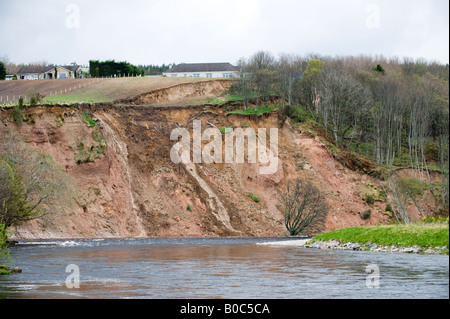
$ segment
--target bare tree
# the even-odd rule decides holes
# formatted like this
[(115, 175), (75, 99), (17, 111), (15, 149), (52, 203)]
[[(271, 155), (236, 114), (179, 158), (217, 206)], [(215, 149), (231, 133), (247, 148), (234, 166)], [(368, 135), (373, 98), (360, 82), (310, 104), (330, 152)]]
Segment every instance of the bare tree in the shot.
[(317, 119), (317, 115), (320, 109), (320, 88), (322, 81), (323, 77), (324, 61), (317, 59), (312, 59), (307, 62), (306, 68), (302, 75), (302, 79), (300, 83), (299, 89), (302, 103), (309, 111), (314, 119)]
[(248, 109), (250, 100), (253, 94), (253, 83), (251, 78), (251, 74), (250, 67), (246, 60), (242, 58), (239, 60), (238, 67), (240, 73), (240, 79), (233, 87), (236, 93), (238, 93), (242, 98), (246, 109)]
[(411, 220), (409, 215), (407, 211), (407, 206), (409, 199), (409, 195), (402, 189), (400, 179), (401, 178), (393, 176), (387, 181), (387, 185), (392, 195), (393, 203), (393, 207), (398, 211), (400, 216), (400, 221), (396, 215), (397, 220), (406, 224), (409, 224)]
[(285, 225), (291, 236), (296, 236), (307, 230), (311, 233), (318, 232), (323, 229), (329, 209), (328, 205), (325, 198), (320, 191), (312, 184), (301, 179), (297, 179), (293, 185), (289, 183), (285, 192), (281, 194), (282, 202), (280, 209), (285, 218)]
[(329, 67), (327, 67), (324, 72), (325, 73), (322, 88), (323, 93), (322, 106), (319, 113), (325, 127), (330, 129), (333, 134), (336, 146), (341, 146), (348, 132), (352, 130), (355, 132), (358, 130), (360, 123), (364, 118), (368, 110), (370, 99), (370, 93), (357, 81), (350, 75), (341, 70)]
[(249, 63), (253, 68), (261, 70), (265, 69), (269, 69), (273, 67), (275, 63), (276, 59), (275, 58), (270, 52), (266, 51), (258, 51), (250, 58)]
[(248, 69), (251, 80), (256, 89), (258, 96), (267, 107), (269, 99), (274, 91), (275, 84), (277, 83), (277, 73), (275, 69), (276, 63), (275, 57), (269, 52), (265, 51), (259, 51), (252, 56), (249, 61), (248, 65)]
[(283, 118), (286, 114), (286, 102), (289, 107), (292, 106), (295, 100), (295, 85), (299, 80), (306, 64), (306, 61), (300, 57), (298, 57), (291, 55), (281, 54), (276, 68), (278, 73), (278, 83), (276, 86), (276, 90), (282, 101), (282, 106)]

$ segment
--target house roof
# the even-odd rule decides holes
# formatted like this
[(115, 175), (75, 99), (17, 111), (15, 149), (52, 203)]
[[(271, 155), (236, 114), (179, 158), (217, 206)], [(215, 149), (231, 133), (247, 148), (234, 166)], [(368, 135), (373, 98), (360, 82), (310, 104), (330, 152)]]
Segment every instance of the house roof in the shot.
[(180, 73), (187, 72), (185, 73), (196, 72), (221, 72), (226, 71), (228, 72), (237, 71), (237, 68), (229, 63), (192, 63), (186, 64), (188, 63), (183, 63), (177, 65), (169, 70), (163, 73)]
[(41, 73), (40, 70), (41, 69), (37, 69), (34, 67), (24, 67), (20, 69), (17, 73), (18, 74), (24, 74), (37, 73)]
[[(40, 74), (48, 72), (54, 70), (55, 67), (53, 66), (48, 66), (42, 69), (36, 69), (38, 68), (31, 66), (33, 67), (25, 67), (21, 68), (17, 74)], [(81, 66), (75, 65), (71, 65), (69, 66), (56, 66), (59, 68), (63, 68), (68, 70), (69, 71), (75, 72)]]
[(74, 72), (78, 70), (81, 66), (77, 65), (68, 65), (64, 66), (60, 66), (70, 71)]

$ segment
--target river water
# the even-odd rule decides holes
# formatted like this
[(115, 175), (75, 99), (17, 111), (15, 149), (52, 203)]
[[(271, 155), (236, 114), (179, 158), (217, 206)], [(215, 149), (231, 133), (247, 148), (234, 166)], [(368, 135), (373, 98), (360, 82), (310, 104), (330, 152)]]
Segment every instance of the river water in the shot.
[[(170, 299), (178, 298), (201, 299), (219, 298), (234, 299), (408, 299), (449, 298), (449, 256), (436, 256), (309, 249), (301, 247), (260, 245), (261, 243), (285, 241), (279, 238), (218, 238), (214, 239), (109, 239), (21, 242), (11, 248), (12, 265), (21, 268), (24, 272), (0, 277), (0, 298), (137, 298)], [(79, 288), (72, 285), (79, 282)], [(368, 265), (371, 273), (366, 272)]]

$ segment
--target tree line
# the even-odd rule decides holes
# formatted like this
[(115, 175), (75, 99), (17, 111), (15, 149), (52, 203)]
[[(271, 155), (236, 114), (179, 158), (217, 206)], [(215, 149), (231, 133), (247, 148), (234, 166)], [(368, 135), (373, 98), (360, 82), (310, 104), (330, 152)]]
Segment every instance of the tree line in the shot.
[(138, 65), (137, 67), (142, 71), (144, 76), (149, 75), (162, 75), (162, 73), (170, 69), (174, 64), (164, 64), (164, 63), (161, 65), (152, 65), (154, 64), (148, 65)]
[(430, 179), (431, 167), (442, 172), (443, 196), (444, 204), (448, 205), (449, 129), (449, 65), (419, 59), (358, 56), (331, 57), (311, 54), (304, 56), (282, 54), (277, 57), (266, 51), (259, 51), (250, 57), (241, 59), (238, 66), (241, 72), (240, 79), (232, 89), (242, 97), (246, 106), (252, 97), (256, 97), (266, 105), (274, 95), (281, 100), (281, 111), (283, 118), (289, 117), (302, 122), (306, 117), (324, 128), (331, 137), (337, 147), (347, 148), (360, 153), (374, 160), (377, 164), (390, 168), (401, 166), (412, 168), (417, 177)]
[(94, 60), (89, 60), (90, 73), (92, 77), (115, 77), (134, 76), (143, 75), (142, 70), (138, 67), (131, 64), (127, 62), (117, 62), (113, 60), (102, 61)]

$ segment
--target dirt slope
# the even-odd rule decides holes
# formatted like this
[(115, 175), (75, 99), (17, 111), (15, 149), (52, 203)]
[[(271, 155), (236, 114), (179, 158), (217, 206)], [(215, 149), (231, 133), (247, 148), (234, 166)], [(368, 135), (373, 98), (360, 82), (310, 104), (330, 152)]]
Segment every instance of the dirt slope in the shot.
[[(384, 212), (386, 203), (377, 202), (371, 208), (363, 199), (366, 193), (373, 190), (377, 182), (369, 176), (355, 172), (343, 166), (330, 155), (322, 142), (307, 132), (302, 132), (288, 121), (280, 128), (277, 112), (263, 116), (228, 114), (228, 107), (184, 106), (190, 98), (199, 99), (219, 94), (228, 88), (231, 81), (211, 81), (171, 86), (165, 90), (152, 91), (127, 100), (128, 105), (81, 105), (77, 108), (54, 106), (29, 108), (24, 111), (25, 123), (19, 127), (11, 122), (10, 110), (0, 110), (0, 136), (11, 130), (37, 151), (50, 155), (75, 185), (70, 198), (64, 198), (68, 206), (56, 214), (33, 221), (17, 229), (15, 238), (153, 237), (275, 236), (286, 234), (282, 215), (278, 209), (280, 202), (280, 192), (288, 182), (300, 177), (313, 183), (324, 193), (331, 208), (326, 231), (347, 227), (385, 223), (390, 218)], [(273, 175), (260, 175), (260, 163), (226, 164), (221, 163), (203, 164), (173, 164), (170, 158), (171, 147), (177, 142), (169, 140), (172, 129), (185, 128), (192, 132), (193, 119), (201, 121), (202, 130), (213, 126), (240, 128), (278, 128), (279, 148), (278, 171)], [(372, 209), (372, 216), (364, 221), (360, 216), (360, 212)], [(261, 201), (255, 202), (248, 194), (255, 194)], [(91, 118), (95, 124), (89, 123), (85, 118)]]
[[(326, 194), (331, 208), (327, 226), (329, 230), (351, 226), (372, 225), (387, 221), (387, 216), (374, 210), (371, 218), (365, 221), (360, 218), (359, 211), (371, 208), (360, 198), (365, 183), (371, 181), (369, 177), (357, 174), (343, 167), (330, 156), (321, 142), (297, 130), (288, 123), (279, 131), (279, 171), (272, 175), (258, 175), (259, 164), (207, 164), (175, 165), (170, 160), (170, 150), (174, 142), (170, 140), (170, 132), (177, 127), (192, 128), (192, 118), (201, 120), (204, 128), (213, 121), (220, 126), (240, 127), (245, 124), (256, 129), (278, 127), (278, 114), (259, 117), (226, 116), (223, 109), (207, 109), (203, 107), (158, 108), (145, 106), (109, 107), (98, 106), (78, 109), (56, 107), (34, 108), (26, 111), (29, 122), (19, 128), (8, 121), (8, 111), (1, 112), (0, 134), (11, 128), (36, 150), (50, 155), (76, 182), (77, 190), (72, 199), (73, 205), (56, 216), (48, 216), (42, 220), (36, 220), (18, 229), (17, 237), (30, 238), (128, 237), (243, 236), (276, 236), (285, 233), (282, 216), (278, 210), (279, 198), (278, 191), (290, 180), (300, 177), (310, 180)], [(92, 137), (97, 129), (106, 141), (106, 155), (102, 155), (94, 161), (77, 163), (80, 142), (88, 149), (95, 149), (99, 145)], [(98, 121), (96, 127), (91, 127), (83, 121), (83, 113), (88, 113)], [(257, 204), (249, 197), (250, 192), (262, 200)]]

